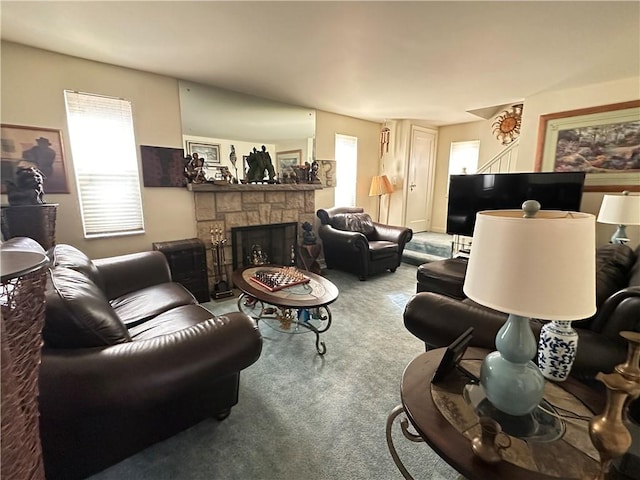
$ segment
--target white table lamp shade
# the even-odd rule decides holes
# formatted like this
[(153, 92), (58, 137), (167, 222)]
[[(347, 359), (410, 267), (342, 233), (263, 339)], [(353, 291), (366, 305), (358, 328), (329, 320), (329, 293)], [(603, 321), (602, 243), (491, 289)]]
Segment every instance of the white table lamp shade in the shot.
[(597, 220), (599, 223), (627, 225), (640, 225), (640, 195), (605, 195), (603, 199)]
[(589, 317), (595, 313), (595, 216), (586, 213), (541, 210), (532, 218), (524, 218), (521, 210), (483, 211), (477, 214), (472, 247), (464, 284), (464, 291), (467, 296), (478, 303), (502, 312), (527, 317), (550, 320), (575, 320)]

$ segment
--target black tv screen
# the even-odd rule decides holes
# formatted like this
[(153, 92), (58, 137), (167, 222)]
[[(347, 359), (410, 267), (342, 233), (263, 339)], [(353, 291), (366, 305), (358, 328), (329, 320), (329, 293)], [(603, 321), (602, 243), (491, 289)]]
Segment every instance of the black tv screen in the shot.
[(585, 176), (585, 172), (538, 172), (534, 173), (508, 173), (488, 174), (450, 175), (447, 221), (447, 234), (472, 236), (477, 212), (485, 210), (519, 209), (525, 200), (538, 200), (543, 210), (579, 211), (582, 198)]

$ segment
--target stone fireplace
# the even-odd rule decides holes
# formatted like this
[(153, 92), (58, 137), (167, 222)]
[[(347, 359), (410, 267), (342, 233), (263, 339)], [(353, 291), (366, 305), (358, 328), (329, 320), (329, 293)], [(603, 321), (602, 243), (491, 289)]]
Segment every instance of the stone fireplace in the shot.
[[(226, 280), (231, 284), (231, 273), (233, 269), (234, 248), (232, 234), (232, 230), (241, 227), (255, 227), (247, 231), (258, 231), (260, 226), (271, 226), (275, 224), (295, 224), (295, 247), (299, 246), (301, 231), (300, 224), (307, 221), (313, 224), (315, 217), (315, 190), (323, 188), (319, 185), (309, 184), (253, 184), (239, 185), (189, 184), (188, 189), (194, 193), (195, 213), (197, 225), (197, 235), (204, 243), (207, 248), (207, 266), (210, 290), (215, 282), (215, 265), (211, 247), (212, 245), (211, 230), (221, 229), (226, 240), (225, 249), (225, 266)], [(236, 257), (245, 255), (241, 247), (236, 253)], [(270, 257), (269, 260), (280, 263), (286, 263)], [(285, 258), (290, 259), (289, 252), (285, 252)], [(236, 262), (237, 266), (243, 265), (241, 261)]]

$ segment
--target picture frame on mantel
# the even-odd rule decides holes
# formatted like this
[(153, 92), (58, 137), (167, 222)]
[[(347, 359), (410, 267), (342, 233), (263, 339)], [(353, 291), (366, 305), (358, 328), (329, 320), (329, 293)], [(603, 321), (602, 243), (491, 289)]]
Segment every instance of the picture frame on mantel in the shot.
[(200, 158), (204, 159), (205, 167), (212, 168), (216, 164), (221, 164), (220, 149), (220, 144), (197, 142), (187, 140), (185, 149), (188, 155), (192, 155), (196, 152)]
[(286, 151), (276, 152), (276, 160), (278, 172), (281, 177), (285, 172), (288, 176), (294, 171), (294, 167), (301, 166), (302, 162), (302, 152), (301, 148), (296, 150), (292, 150)]
[(587, 171), (584, 191), (603, 192), (640, 191), (640, 100), (625, 102), (554, 113), (540, 116), (535, 171)]
[(6, 193), (4, 180), (11, 176), (17, 167), (26, 167), (33, 166), (39, 169), (44, 176), (43, 187), (45, 194), (64, 193), (69, 193), (66, 174), (64, 152), (61, 131), (57, 129), (17, 125), (1, 124), (0, 129), (0, 152), (3, 178), (2, 187), (2, 193)]

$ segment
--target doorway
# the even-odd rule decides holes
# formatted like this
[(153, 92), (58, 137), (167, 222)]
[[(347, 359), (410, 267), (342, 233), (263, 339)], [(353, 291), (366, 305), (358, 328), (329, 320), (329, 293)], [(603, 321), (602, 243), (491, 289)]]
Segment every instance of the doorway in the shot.
[(407, 164), (405, 196), (405, 226), (412, 229), (414, 233), (428, 231), (431, 226), (432, 216), (433, 188), (435, 180), (435, 168), (437, 131), (433, 129), (412, 125), (410, 137), (409, 158)]

